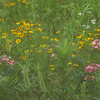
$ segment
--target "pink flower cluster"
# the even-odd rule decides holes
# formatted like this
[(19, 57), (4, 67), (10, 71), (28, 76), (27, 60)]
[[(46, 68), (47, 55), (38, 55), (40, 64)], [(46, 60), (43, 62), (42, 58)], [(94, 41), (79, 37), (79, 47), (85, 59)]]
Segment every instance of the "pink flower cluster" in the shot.
[(99, 45), (99, 39), (97, 39), (92, 42), (93, 45), (91, 49), (92, 51), (94, 47), (96, 49), (99, 48), (100, 43)]
[[(96, 67), (93, 67), (93, 65), (100, 67), (100, 65), (95, 63), (90, 64), (92, 65), (88, 65), (85, 69), (84, 67), (84, 71), (88, 71), (89, 72), (89, 77), (90, 76), (92, 75), (90, 73), (95, 72), (93, 71), (100, 70)], [(87, 76), (85, 76), (84, 80), (86, 81), (87, 80)], [(94, 78), (91, 78), (91, 80), (94, 80)]]
[[(6, 61), (11, 65), (13, 65), (14, 60), (10, 61), (9, 62), (9, 58), (11, 58), (10, 56), (8, 59), (6, 55), (4, 55), (0, 61), (1, 62)], [(1, 58), (1, 57), (0, 56), (0, 58)]]

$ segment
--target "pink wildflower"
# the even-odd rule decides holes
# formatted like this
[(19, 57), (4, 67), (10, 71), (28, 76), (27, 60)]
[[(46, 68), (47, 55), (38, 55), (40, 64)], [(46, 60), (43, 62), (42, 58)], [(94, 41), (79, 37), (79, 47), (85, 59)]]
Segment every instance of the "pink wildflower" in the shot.
[(85, 76), (84, 80), (86, 81), (87, 80), (87, 76)]
[(99, 63), (98, 65), (97, 63), (96, 66), (100, 67)]
[(89, 73), (92, 73), (93, 71), (93, 69), (89, 69)]
[(96, 46), (93, 48), (98, 48), (98, 46)]
[(14, 61), (15, 60), (13, 60), (8, 63), (11, 65), (12, 65)]
[(93, 41), (95, 41), (96, 42), (100, 40), (98, 39), (97, 39)]

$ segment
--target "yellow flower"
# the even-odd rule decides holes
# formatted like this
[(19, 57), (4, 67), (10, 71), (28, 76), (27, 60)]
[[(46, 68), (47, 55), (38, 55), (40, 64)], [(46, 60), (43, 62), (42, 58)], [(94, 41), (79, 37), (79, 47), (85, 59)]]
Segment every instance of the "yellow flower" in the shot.
[(50, 65), (48, 66), (54, 67), (56, 65)]
[(9, 7), (11, 5), (9, 4), (5, 5)]
[(86, 41), (89, 41), (90, 38), (86, 37), (88, 38), (85, 38)]
[(92, 33), (89, 33), (90, 36)]
[(25, 54), (22, 58), (24, 61), (26, 59), (26, 55)]
[(79, 49), (80, 49), (84, 46), (80, 46)]
[(25, 2), (27, 1), (23, 0), (22, 3), (27, 3)]
[(76, 43), (71, 43), (74, 45)]
[(29, 33), (33, 33), (33, 31), (29, 31)]
[(36, 52), (41, 52), (41, 50), (40, 50)]
[(75, 66), (78, 66), (78, 64), (75, 64)]
[(51, 70), (54, 70), (54, 68), (51, 68)]
[(72, 64), (70, 61), (68, 64)]
[(55, 38), (55, 41), (59, 41), (59, 39), (57, 38)]
[(11, 31), (16, 31), (13, 29), (11, 29)]
[(10, 5), (15, 5), (15, 3), (10, 3)]
[(90, 36), (90, 40), (93, 40), (92, 36), (91, 38)]
[(41, 32), (42, 29), (40, 28), (37, 29)]
[(100, 32), (100, 28), (96, 29), (94, 30)]
[(37, 27), (36, 29), (35, 27), (34, 31), (38, 31)]
[(30, 27), (28, 26), (26, 26), (26, 29), (30, 29)]
[(1, 21), (4, 21), (4, 19), (0, 18)]
[(21, 22), (16, 22), (17, 25), (21, 24), (19, 23)]
[(75, 66), (75, 64), (72, 65)]
[(29, 50), (26, 50), (26, 52), (29, 52)]
[(30, 50), (31, 52), (33, 51), (31, 50)]
[(50, 37), (46, 37), (42, 36), (42, 38), (47, 39)]
[(6, 43), (5, 47), (8, 49), (8, 47)]
[(77, 36), (77, 38), (81, 38), (81, 36)]
[(6, 38), (6, 35), (3, 35), (2, 38)]
[(16, 43), (18, 43), (22, 40), (18, 39), (17, 38)]
[(57, 33), (61, 32), (59, 31), (55, 32)]
[(43, 45), (40, 46), (43, 47), (48, 46), (45, 44)]

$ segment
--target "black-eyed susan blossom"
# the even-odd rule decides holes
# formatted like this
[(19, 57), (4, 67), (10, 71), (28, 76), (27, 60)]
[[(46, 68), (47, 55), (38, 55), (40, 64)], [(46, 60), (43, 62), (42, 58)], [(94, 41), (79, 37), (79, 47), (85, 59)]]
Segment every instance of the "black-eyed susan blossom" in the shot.
[(93, 35), (97, 38), (99, 34), (95, 34)]
[(78, 64), (75, 64), (75, 66), (78, 66)]
[(5, 47), (8, 49), (8, 47), (6, 43)]
[(6, 35), (3, 35), (2, 38), (6, 38)]
[(26, 29), (30, 29), (30, 27), (28, 26), (26, 26)]
[(95, 30), (95, 31), (100, 32), (100, 28), (96, 29)]
[(72, 62), (70, 62), (67, 64), (72, 64)]
[(17, 3), (10, 3), (6, 5), (8, 7), (12, 5), (15, 5)]
[(16, 22), (16, 25), (19, 25), (20, 23), (21, 22)]
[(11, 29), (11, 31), (16, 31), (13, 29)]
[(0, 21), (4, 21), (4, 19), (0, 18)]
[(90, 62), (90, 60), (86, 61), (89, 62)]
[(77, 36), (77, 38), (81, 38), (83, 36)]
[(33, 31), (29, 31), (29, 33), (33, 33)]
[(26, 3), (26, 0), (23, 0), (22, 3)]
[(38, 30), (37, 26), (34, 30), (34, 31), (38, 31)]
[(55, 38), (55, 41), (59, 41), (59, 39), (57, 38)]
[(43, 47), (43, 48), (48, 46), (45, 44), (40, 46)]
[(22, 41), (19, 39), (17, 39), (16, 42), (17, 44)]
[(74, 45), (76, 43), (71, 43)]
[(22, 58), (24, 61), (26, 59), (26, 55), (25, 54)]
[(49, 37), (42, 36), (43, 39), (48, 39)]
[(41, 32), (42, 29), (40, 28), (37, 29)]
[(55, 32), (57, 33), (61, 32), (59, 31)]
[(24, 53), (28, 53), (29, 51), (30, 50), (26, 50), (25, 52), (24, 50)]

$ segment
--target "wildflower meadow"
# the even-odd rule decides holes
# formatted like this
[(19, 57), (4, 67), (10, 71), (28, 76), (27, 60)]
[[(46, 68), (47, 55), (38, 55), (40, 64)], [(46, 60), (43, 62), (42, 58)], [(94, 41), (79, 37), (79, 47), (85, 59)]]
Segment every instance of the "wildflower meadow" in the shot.
[(100, 100), (100, 56), (99, 58), (100, 52), (100, 0), (0, 0), (0, 100)]

